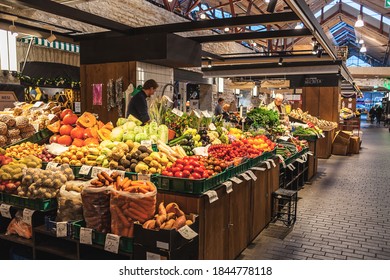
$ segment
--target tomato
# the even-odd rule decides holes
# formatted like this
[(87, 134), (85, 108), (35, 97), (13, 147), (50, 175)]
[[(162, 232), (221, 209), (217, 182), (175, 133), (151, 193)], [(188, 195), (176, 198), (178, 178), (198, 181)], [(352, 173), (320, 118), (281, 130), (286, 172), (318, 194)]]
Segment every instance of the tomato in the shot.
[(176, 168), (179, 168), (181, 172), (184, 168), (184, 165), (180, 164), (176, 164)]
[(168, 176), (169, 172), (166, 170), (164, 170), (164, 172), (163, 170), (161, 174), (165, 176)]
[(181, 171), (181, 169), (177, 167), (174, 167), (170, 170), (174, 173)]
[(194, 167), (193, 165), (188, 165), (184, 167), (184, 170), (191, 172), (193, 171)]
[(195, 179), (191, 174), (188, 178), (192, 180)]
[(201, 167), (195, 167), (194, 170), (194, 172), (201, 174), (203, 174), (203, 173), (205, 169)]
[(182, 172), (183, 176), (183, 177), (188, 178), (191, 174), (191, 173), (189, 170), (185, 170)]
[(192, 177), (197, 180), (197, 179), (201, 179), (202, 178), (200, 174), (196, 173), (192, 173)]
[[(209, 172), (205, 171), (204, 171), (202, 175), (203, 178), (209, 178)], [(212, 171), (212, 173), (213, 173), (213, 172)]]
[(182, 159), (177, 159), (175, 163), (175, 164), (179, 164), (184, 165), (184, 160)]
[(166, 176), (173, 177), (173, 172), (168, 172), (168, 175)]
[(174, 176), (177, 177), (182, 178), (183, 176), (183, 172), (179, 171), (178, 171), (174, 173)]
[(194, 161), (192, 165), (195, 167), (193, 168), (198, 167), (200, 166), (200, 163), (196, 161)]
[(170, 167), (169, 167), (165, 169), (165, 171), (170, 172), (172, 172), (172, 168)]

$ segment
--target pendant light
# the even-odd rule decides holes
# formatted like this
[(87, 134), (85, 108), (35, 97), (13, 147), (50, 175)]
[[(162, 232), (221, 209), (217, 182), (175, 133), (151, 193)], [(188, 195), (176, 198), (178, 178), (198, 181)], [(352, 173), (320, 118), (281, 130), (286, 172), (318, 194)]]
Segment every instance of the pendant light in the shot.
[(361, 37), (358, 43), (361, 45), (364, 44), (364, 41)]
[(360, 52), (363, 53), (365, 53), (367, 50), (365, 43), (364, 45), (363, 43), (360, 49)]
[(14, 21), (12, 21), (12, 25), (9, 26), (9, 31), (10, 31), (12, 35), (17, 36), (18, 36), (17, 29), (14, 23)]
[(295, 29), (302, 29), (303, 28), (302, 23), (297, 23), (297, 26), (296, 24)]
[(360, 13), (357, 18), (357, 21), (356, 21), (354, 26), (358, 28), (361, 27), (365, 26), (364, 25), (364, 22), (362, 18), (362, 16)]
[(278, 63), (279, 66), (282, 66), (283, 64), (283, 57), (280, 57)]
[(54, 42), (57, 38), (56, 37), (52, 32), (52, 29), (50, 32), (51, 34), (46, 40), (50, 43)]

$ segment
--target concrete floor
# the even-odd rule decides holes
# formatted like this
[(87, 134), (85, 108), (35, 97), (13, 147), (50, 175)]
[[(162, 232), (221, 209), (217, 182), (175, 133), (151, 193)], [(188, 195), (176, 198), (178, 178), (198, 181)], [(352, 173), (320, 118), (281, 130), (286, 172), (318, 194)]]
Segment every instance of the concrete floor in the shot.
[(291, 229), (271, 223), (237, 259), (264, 260), (319, 259), (343, 260), (350, 259), (369, 259), (373, 260), (382, 259), (390, 260), (390, 134), (388, 128), (363, 122), (362, 124), (363, 138), (362, 147), (359, 154), (348, 156), (332, 156), (325, 160), (319, 160), (318, 175), (316, 179), (299, 191), (297, 222)]

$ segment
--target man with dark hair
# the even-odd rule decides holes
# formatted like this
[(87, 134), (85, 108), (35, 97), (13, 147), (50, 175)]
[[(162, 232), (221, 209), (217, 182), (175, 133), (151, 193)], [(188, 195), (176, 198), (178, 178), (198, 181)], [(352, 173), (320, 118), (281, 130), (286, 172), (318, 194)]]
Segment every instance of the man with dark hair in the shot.
[(214, 115), (217, 116), (222, 115), (223, 113), (223, 109), (222, 107), (224, 100), (223, 98), (219, 98), (218, 101), (218, 103), (215, 108)]
[(138, 119), (144, 124), (148, 123), (150, 121), (150, 117), (148, 113), (148, 107), (147, 103), (146, 98), (152, 96), (155, 92), (158, 87), (158, 85), (156, 81), (152, 79), (146, 81), (142, 87), (142, 89), (138, 91), (136, 90), (133, 95), (129, 103), (127, 113), (132, 115)]

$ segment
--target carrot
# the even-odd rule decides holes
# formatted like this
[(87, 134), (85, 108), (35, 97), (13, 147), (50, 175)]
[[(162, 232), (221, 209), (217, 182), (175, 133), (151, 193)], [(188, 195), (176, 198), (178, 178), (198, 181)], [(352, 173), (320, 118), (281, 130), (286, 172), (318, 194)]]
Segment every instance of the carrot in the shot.
[(124, 216), (122, 212), (118, 207), (114, 206), (113, 209), (120, 221), (124, 226), (129, 226), (130, 224), (127, 220), (125, 216)]
[(144, 213), (140, 211), (139, 210), (134, 208), (130, 208), (129, 210), (128, 208), (129, 213), (130, 213), (132, 218), (134, 219), (132, 220), (138, 221), (142, 223), (146, 221), (147, 219), (148, 221), (148, 218), (146, 214), (147, 213)]
[(106, 172), (102, 171), (104, 172), (101, 172), (101, 174), (104, 178), (104, 179), (109, 181), (111, 184), (114, 180), (110, 177), (111, 176), (106, 173)]
[(144, 194), (148, 193), (150, 191), (144, 187), (140, 187), (139, 189), (138, 187), (138, 192)]
[(123, 188), (123, 192), (124, 191), (132, 193), (137, 193), (138, 191), (138, 187), (136, 187), (130, 186), (132, 187)]
[(132, 182), (129, 178), (125, 178), (123, 181), (123, 184), (122, 185), (124, 189), (129, 187), (130, 186)]
[(151, 182), (150, 181), (146, 181), (146, 185), (149, 186), (150, 191), (152, 192), (156, 189), (155, 185)]
[(97, 176), (100, 181), (104, 182), (105, 180), (104, 176), (100, 173), (98, 173)]
[(120, 189), (122, 180), (123, 179), (119, 176), (117, 176), (116, 179), (116, 183), (118, 187), (118, 189)]
[(172, 226), (172, 228), (175, 228), (177, 230), (184, 226), (186, 223), (186, 218), (185, 216), (182, 216), (178, 217)]

